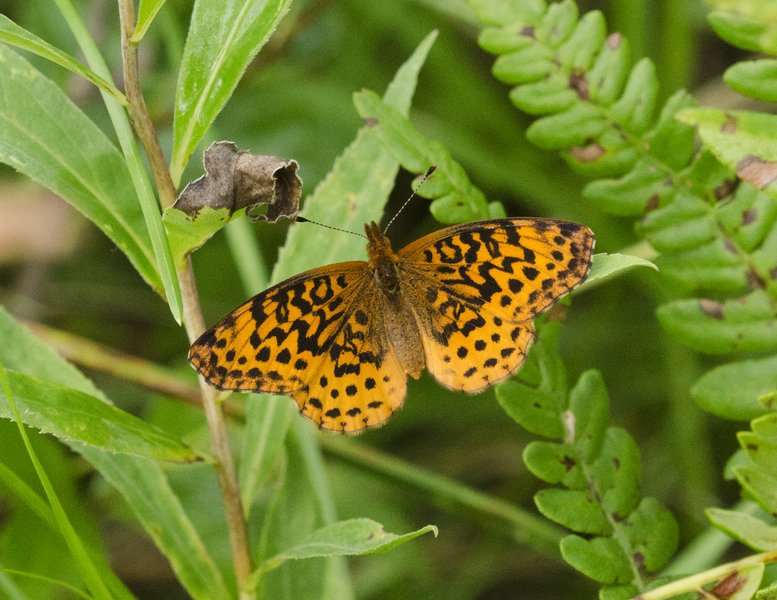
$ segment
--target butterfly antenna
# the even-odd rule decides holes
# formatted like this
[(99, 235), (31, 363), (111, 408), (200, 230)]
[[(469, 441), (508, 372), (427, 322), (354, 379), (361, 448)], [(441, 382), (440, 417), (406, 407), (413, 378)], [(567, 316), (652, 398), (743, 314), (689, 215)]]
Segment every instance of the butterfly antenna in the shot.
[(296, 222), (306, 223), (310, 223), (318, 225), (329, 229), (354, 235), (367, 239), (363, 234), (361, 234), (347, 230), (335, 227), (314, 221), (305, 218), (300, 216), (296, 216), (295, 219)]
[(413, 191), (410, 196), (395, 214), (389, 222), (383, 232), (385, 235), (385, 233), (394, 221), (401, 212), (413, 198), (418, 190), (421, 186), (432, 174), (436, 170), (437, 166), (435, 165), (431, 165), (421, 180), (418, 186)]

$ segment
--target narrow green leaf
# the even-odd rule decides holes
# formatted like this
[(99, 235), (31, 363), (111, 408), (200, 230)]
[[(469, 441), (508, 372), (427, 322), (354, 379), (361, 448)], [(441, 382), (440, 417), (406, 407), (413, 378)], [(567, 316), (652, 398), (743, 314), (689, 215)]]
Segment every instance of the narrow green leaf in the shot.
[(158, 290), (164, 289), (157, 269), (150, 239), (125, 161), (115, 147), (96, 126), (51, 82), (34, 69), (22, 58), (4, 46), (0, 46), (0, 160), (61, 196), (92, 221), (116, 243), (150, 285)]
[(5, 16), (0, 14), (0, 41), (34, 53), (55, 63), (83, 77), (111, 95), (116, 101), (125, 106), (127, 105), (126, 97), (111, 83), (107, 81), (65, 53), (19, 26)]
[(601, 374), (593, 369), (583, 373), (575, 386), (570, 393), (569, 408), (575, 419), (567, 426), (570, 430), (574, 446), (582, 459), (588, 463), (593, 462), (599, 454), (605, 441), (609, 416), (609, 397)]
[(727, 69), (724, 75), (724, 81), (735, 90), (745, 95), (764, 102), (777, 102), (777, 59), (762, 59), (740, 62)]
[(437, 536), (438, 530), (432, 524), (409, 534), (399, 535), (385, 532), (382, 525), (371, 520), (362, 518), (334, 523), (317, 530), (306, 539), (282, 553), (264, 561), (246, 583), (246, 588), (250, 590), (254, 588), (261, 575), (279, 566), (287, 560), (320, 557), (373, 554), (386, 552), (427, 532), (432, 532)]
[(267, 482), (280, 457), (289, 424), (297, 411), (293, 400), (287, 397), (249, 394), (246, 399), (246, 428), (244, 436), (244, 445), (240, 470), (240, 490), (246, 521), (250, 513), (251, 506), (258, 492)]
[(561, 542), (561, 551), (564, 558), (570, 565), (590, 578), (605, 584), (619, 584), (631, 582), (632, 572), (627, 558), (618, 544), (613, 538), (596, 537), (589, 541), (575, 535), (571, 535), (564, 538)]
[(777, 550), (777, 527), (769, 525), (762, 520), (746, 513), (738, 511), (715, 508), (707, 508), (705, 512), (709, 520), (714, 526), (757, 551), (762, 552)]
[(289, 8), (290, 0), (227, 0), (215, 3), (204, 0), (198, 0), (195, 4), (181, 66), (175, 104), (174, 143), (171, 164), (171, 174), (174, 184), (179, 184), (185, 166), (201, 139), (229, 98), (246, 68), (267, 40)]
[(637, 561), (641, 563), (648, 572), (653, 572), (665, 565), (668, 560), (673, 556), (677, 549), (679, 541), (679, 527), (672, 513), (664, 507), (654, 498), (647, 497), (642, 499), (638, 507), (629, 515), (623, 528), (628, 538), (632, 554)]
[(586, 491), (566, 490), (554, 488), (540, 490), (534, 497), (538, 510), (546, 517), (576, 532), (596, 535), (609, 536), (612, 532), (611, 526), (600, 506), (590, 492)]
[[(108, 452), (76, 442), (66, 442), (72, 449), (80, 454), (100, 472), (122, 495), (139, 520), (171, 563), (180, 581), (195, 600), (226, 600), (232, 598), (223, 581), (220, 573), (205, 548), (171, 488), (163, 471), (156, 461), (123, 454)], [(15, 321), (0, 306), (0, 361), (12, 368), (31, 376), (47, 379), (98, 398), (104, 398), (103, 394), (79, 371), (63, 359), (29, 330)], [(122, 594), (112, 584), (111, 589), (116, 597), (130, 599), (130, 593)]]
[(530, 432), (546, 437), (559, 439), (565, 435), (561, 420), (560, 410), (553, 397), (542, 390), (532, 388), (514, 381), (510, 380), (497, 386), (496, 391), (497, 400), (511, 418)]
[(147, 30), (157, 13), (166, 0), (140, 0), (139, 5), (136, 29), (129, 41), (135, 44), (139, 43), (144, 36)]
[[(91, 559), (87, 550), (72, 525), (31, 445), (16, 405), (16, 393), (17, 383), (9, 377), (0, 361), (0, 388), (8, 404), (7, 409), (11, 419), (15, 421), (29, 457), (33, 464), (40, 483), (44, 489), (50, 506), (61, 533), (75, 561), (76, 566), (80, 574), (93, 596), (99, 599), (111, 600), (111, 595), (105, 582), (101, 576), (100, 571)], [(13, 385), (14, 392), (10, 391)]]
[(673, 197), (670, 203), (647, 213), (641, 220), (636, 227), (638, 233), (645, 235), (657, 251), (669, 253), (691, 250), (715, 240), (720, 234), (719, 228), (713, 219), (709, 219), (709, 205), (692, 193), (680, 189)]
[(777, 317), (774, 313), (771, 296), (762, 291), (756, 291), (741, 299), (722, 303), (709, 300), (682, 300), (666, 304), (658, 308), (657, 315), (661, 324), (673, 337), (699, 351), (709, 353), (723, 353), (741, 351), (767, 351), (777, 348)]
[(73, 449), (80, 453), (120, 493), (155, 544), (166, 557), (180, 582), (194, 600), (233, 600), (234, 596), (227, 587), (221, 573), (203, 543), (172, 488), (164, 472), (156, 461), (123, 454), (114, 454), (79, 444), (72, 444)]
[[(174, 319), (180, 326), (182, 319), (182, 303), (179, 285), (165, 231), (161, 221), (160, 209), (133, 134), (127, 114), (107, 93), (100, 91), (121, 146), (151, 242), (158, 272), (162, 283), (162, 287), (156, 287), (157, 291), (165, 297)], [(96, 73), (107, 79), (111, 79), (111, 73), (94, 40), (85, 26), (80, 16), (69, 1), (58, 0), (57, 4), (87, 60)]]
[[(22, 411), (25, 424), (67, 441), (79, 441), (106, 450), (165, 460), (188, 462), (197, 460), (198, 456), (190, 449), (139, 419), (115, 407), (82, 392), (64, 387), (54, 383), (11, 371), (7, 374), (14, 390), (15, 401)], [(0, 418), (11, 418), (8, 405), (0, 402)]]
[(620, 276), (622, 271), (638, 266), (643, 266), (652, 268), (658, 271), (658, 267), (648, 260), (633, 255), (611, 254), (602, 254), (594, 254), (591, 268), (584, 284), (588, 285), (594, 282), (612, 278), (617, 272)]
[(774, 389), (776, 384), (774, 375), (777, 371), (777, 356), (759, 360), (750, 360), (722, 365), (704, 374), (692, 387), (690, 392), (692, 397), (702, 409), (717, 416), (734, 420), (751, 420), (764, 414), (765, 410), (757, 402), (758, 397)]

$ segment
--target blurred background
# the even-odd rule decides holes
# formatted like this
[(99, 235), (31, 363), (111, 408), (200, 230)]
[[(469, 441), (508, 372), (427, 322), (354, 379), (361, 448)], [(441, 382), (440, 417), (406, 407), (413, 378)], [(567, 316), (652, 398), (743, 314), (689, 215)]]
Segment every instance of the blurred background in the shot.
[[(444, 144), (490, 201), (501, 200), (510, 216), (539, 216), (582, 221), (597, 233), (597, 252), (621, 252), (637, 242), (632, 220), (604, 215), (580, 197), (586, 180), (572, 173), (558, 156), (528, 145), (523, 132), (531, 120), (509, 104), (507, 87), (490, 76), (493, 57), (478, 48), (475, 15), (459, 0), (298, 0), (251, 66), (205, 141), (232, 140), (242, 149), (296, 159), (304, 182), (303, 203), (362, 125), (351, 94), (365, 87), (382, 94), (397, 69), (432, 29), (441, 31), (420, 76), (411, 114), (412, 124), (426, 136)], [(70, 333), (64, 344), (82, 338), (158, 366), (167, 377), (184, 381), (184, 391), (161, 393), (93, 367), (83, 368), (117, 405), (159, 425), (192, 436), (202, 436), (200, 414), (179, 399), (197, 381), (186, 360), (188, 344), (184, 330), (176, 326), (163, 300), (147, 287), (120, 251), (94, 226), (63, 201), (0, 164), (0, 303), (15, 317)], [(611, 397), (612, 423), (626, 428), (641, 446), (644, 495), (656, 496), (672, 510), (680, 523), (682, 545), (706, 529), (705, 506), (730, 506), (739, 496), (738, 484), (723, 481), (723, 464), (738, 446), (734, 433), (740, 426), (708, 417), (691, 402), (687, 388), (719, 359), (699, 356), (666, 337), (655, 319), (654, 308), (673, 294), (652, 270), (640, 269), (576, 296), (562, 332), (561, 347), (571, 385), (586, 368), (601, 369)], [(561, 562), (516, 542), (495, 519), (468, 513), (338, 457), (326, 455), (340, 518), (368, 516), (395, 532), (411, 531), (432, 522), (440, 528), (440, 538), (425, 536), (390, 553), (350, 561), (358, 598), (591, 598), (599, 587)], [(492, 390), (474, 397), (448, 393), (426, 376), (411, 384), (407, 406), (385, 427), (360, 437), (357, 441), (532, 511), (532, 495), (544, 486), (524, 468), (520, 452), (533, 437), (521, 429), (499, 408)], [(690, 90), (703, 105), (742, 108), (746, 100), (721, 83), (722, 71), (745, 54), (720, 41), (706, 24), (706, 6), (699, 0), (578, 1), (581, 14), (593, 9), (604, 11), (610, 32), (621, 31), (630, 41), (634, 61), (646, 55), (656, 63), (661, 89), (659, 104), (680, 87)], [(71, 478), (73, 501), (95, 517), (117, 573), (142, 598), (186, 598), (170, 569), (116, 495), (81, 460), (51, 438), (36, 436), (36, 445)], [(172, 147), (173, 103), (192, 1), (167, 0), (140, 47), (142, 82), (147, 104), (166, 152)], [(222, 231), (193, 256), (203, 310), (208, 326), (247, 298)], [(0, 0), (0, 12), (62, 50), (83, 59), (53, 2)], [(75, 2), (121, 86), (117, 4), (108, 0)], [(113, 133), (100, 96), (91, 84), (38, 57), (24, 56), (63, 89), (113, 139)], [(391, 229), (395, 249), (441, 226), (429, 216), (427, 200), (416, 198)], [(0, 489), (0, 556), (24, 556), (13, 528), (20, 517)], [(271, 268), (289, 225), (252, 224), (267, 270)], [(0, 453), (26, 460), (10, 423), (0, 421)], [(409, 194), (412, 175), (401, 171), (385, 214), (391, 217)], [(200, 148), (186, 171), (184, 183), (202, 175)], [(191, 490), (221, 510), (216, 492)], [(171, 466), (171, 477), (184, 489), (186, 476)], [(311, 248), (310, 267), (318, 266)]]

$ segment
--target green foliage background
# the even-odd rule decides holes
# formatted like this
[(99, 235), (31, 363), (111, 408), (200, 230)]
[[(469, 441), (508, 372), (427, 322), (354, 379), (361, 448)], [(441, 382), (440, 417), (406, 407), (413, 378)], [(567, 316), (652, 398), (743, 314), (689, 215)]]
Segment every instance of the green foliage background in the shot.
[[(550, 19), (539, 2), (297, 1), (247, 70), (182, 174), (183, 183), (202, 175), (201, 149), (226, 138), (245, 150), (297, 159), (307, 195), (323, 182), (370, 112), (384, 106), (362, 88), (382, 95), (397, 71), (433, 29), (439, 32), (420, 74), (409, 115), (416, 149), (431, 139), (442, 144), (488, 201), (502, 203), (507, 214), (571, 219), (587, 224), (597, 235), (597, 252), (634, 254), (656, 261), (662, 272), (639, 268), (576, 294), (562, 327), (548, 323), (520, 380), (472, 398), (444, 391), (427, 376), (412, 382), (405, 408), (385, 427), (354, 440), (324, 437), (318, 443), (282, 398), (248, 406), (290, 429), (250, 485), (259, 493), (248, 497), (256, 558), (273, 557), (328, 521), (367, 517), (400, 534), (436, 524), (440, 537), (423, 536), (379, 556), (361, 556), (348, 562), (354, 597), (367, 598), (625, 598), (637, 594), (670, 558), (679, 532), (679, 549), (665, 574), (694, 574), (751, 552), (710, 527), (705, 508), (736, 506), (738, 512), (710, 511), (710, 519), (757, 550), (776, 549), (777, 541), (754, 503), (738, 504), (741, 487), (723, 476), (725, 464), (763, 508), (773, 513), (772, 421), (747, 422), (768, 413), (756, 397), (774, 388), (775, 286), (767, 277), (775, 251), (775, 199), (744, 182), (729, 190), (743, 154), (774, 160), (772, 122), (732, 112), (745, 142), (714, 138), (729, 117), (693, 110), (694, 99), (677, 91), (686, 86), (703, 106), (763, 109), (744, 96), (734, 96), (721, 80), (725, 68), (747, 55), (713, 35), (701, 2), (579, 2), (579, 15), (565, 2)], [(207, 429), (200, 411), (142, 385), (150, 370), (194, 385), (195, 378), (185, 359), (188, 343), (161, 297), (145, 283), (162, 286), (137, 259), (134, 267), (98, 229), (80, 218), (69, 222), (75, 250), (29, 261), (0, 255), (0, 300), (13, 316), (45, 324), (145, 360), (141, 375), (118, 374), (119, 366), (102, 356), (90, 368), (83, 349), (73, 353), (95, 385), (63, 367), (51, 380), (113, 403), (203, 454), (208, 452)], [(152, 471), (119, 454), (115, 462), (75, 445), (76, 454), (50, 436), (34, 435), (34, 445), (79, 535), (108, 562), (138, 598), (188, 598), (232, 596), (234, 584), (218, 489), (209, 465), (163, 462)], [(217, 234), (193, 256), (203, 312), (209, 324), (282, 275), (273, 269), (289, 229), (311, 225), (247, 225), (243, 219)], [(142, 90), (169, 161), (172, 153), (176, 87), (192, 8), (189, 2), (167, 0), (141, 42)], [(78, 583), (68, 549), (3, 479), (0, 565)], [(599, 74), (614, 90), (590, 88), (593, 113), (569, 116), (579, 98), (529, 87), (549, 74), (569, 90), (549, 49), (560, 47), (579, 20), (625, 34), (630, 52), (591, 35), (570, 61), (603, 56)], [(266, 586), (298, 597), (325, 597), (345, 581), (343, 563), (316, 558), (284, 564)], [(57, 395), (33, 382), (51, 359), (4, 314), (2, 363), (30, 397)], [(37, 1), (0, 4), (0, 13), (73, 57), (80, 53), (55, 5)], [(95, 87), (46, 59), (24, 53), (27, 60), (64, 91), (113, 141), (109, 116)], [(747, 50), (772, 51), (772, 23), (765, 17), (756, 33), (736, 19), (758, 22), (760, 2), (750, 3), (732, 20), (725, 5), (710, 19), (721, 37)], [(76, 3), (117, 81), (122, 79), (116, 6), (109, 2)], [(300, 270), (331, 262), (326, 253), (350, 252), (351, 236), (325, 230), (325, 246), (311, 241), (322, 232), (292, 234), (280, 258)], [(396, 249), (441, 226), (431, 215), (443, 221), (488, 216), (455, 214), (418, 197), (391, 227)], [(25, 452), (10, 421), (0, 422), (1, 462), (37, 489)], [(386, 133), (389, 152), (403, 167), (383, 214), (392, 216), (407, 196), (418, 165)], [(0, 597), (57, 598), (54, 585), (0, 573)], [(760, 72), (728, 71), (726, 81), (750, 95), (771, 102), (769, 63)], [(45, 192), (3, 166), (0, 194), (37, 202)], [(174, 498), (182, 507), (139, 516), (136, 508), (149, 499), (133, 494), (130, 473), (161, 493), (149, 505)], [(343, 228), (353, 216), (346, 197), (313, 206), (318, 220)], [(231, 423), (232, 445), (249, 457), (254, 430), (243, 426), (244, 401), (238, 398)], [(743, 349), (716, 333), (715, 322), (756, 324)], [(563, 445), (566, 410), (595, 442)], [(652, 529), (660, 540), (623, 540), (614, 511), (630, 526)], [(526, 55), (512, 24), (535, 25), (537, 43)], [(619, 561), (621, 552), (642, 543), (646, 571)], [(208, 555), (210, 572), (186, 563), (185, 547)], [(575, 459), (578, 471), (558, 475), (552, 456)], [(628, 465), (620, 480), (602, 466), (613, 457)], [(757, 211), (756, 226), (746, 230), (736, 218), (748, 209)], [(599, 162), (580, 160), (571, 146), (603, 153)], [(605, 501), (585, 494), (606, 484), (618, 492)], [(89, 439), (26, 421), (65, 440)], [(744, 295), (764, 305), (738, 314)], [(710, 151), (693, 145), (696, 122)], [(725, 253), (726, 241), (739, 243), (737, 261)], [(187, 515), (157, 524), (150, 514)], [(544, 516), (582, 535), (567, 535)], [(173, 461), (187, 450), (172, 444)], [(106, 150), (107, 162), (123, 159)]]

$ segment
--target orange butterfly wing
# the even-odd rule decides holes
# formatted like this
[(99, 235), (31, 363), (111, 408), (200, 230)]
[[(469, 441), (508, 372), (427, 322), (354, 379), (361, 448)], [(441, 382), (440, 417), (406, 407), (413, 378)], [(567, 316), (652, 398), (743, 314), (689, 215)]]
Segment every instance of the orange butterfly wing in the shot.
[(407, 294), (416, 315), (425, 349), (426, 367), (439, 383), (451, 389), (476, 393), (510, 376), (521, 366), (534, 336), (533, 319), (584, 280), (590, 268), (594, 237), (587, 227), (575, 223), (545, 219), (517, 218), (470, 223), (444, 229), (416, 241), (398, 252)]

